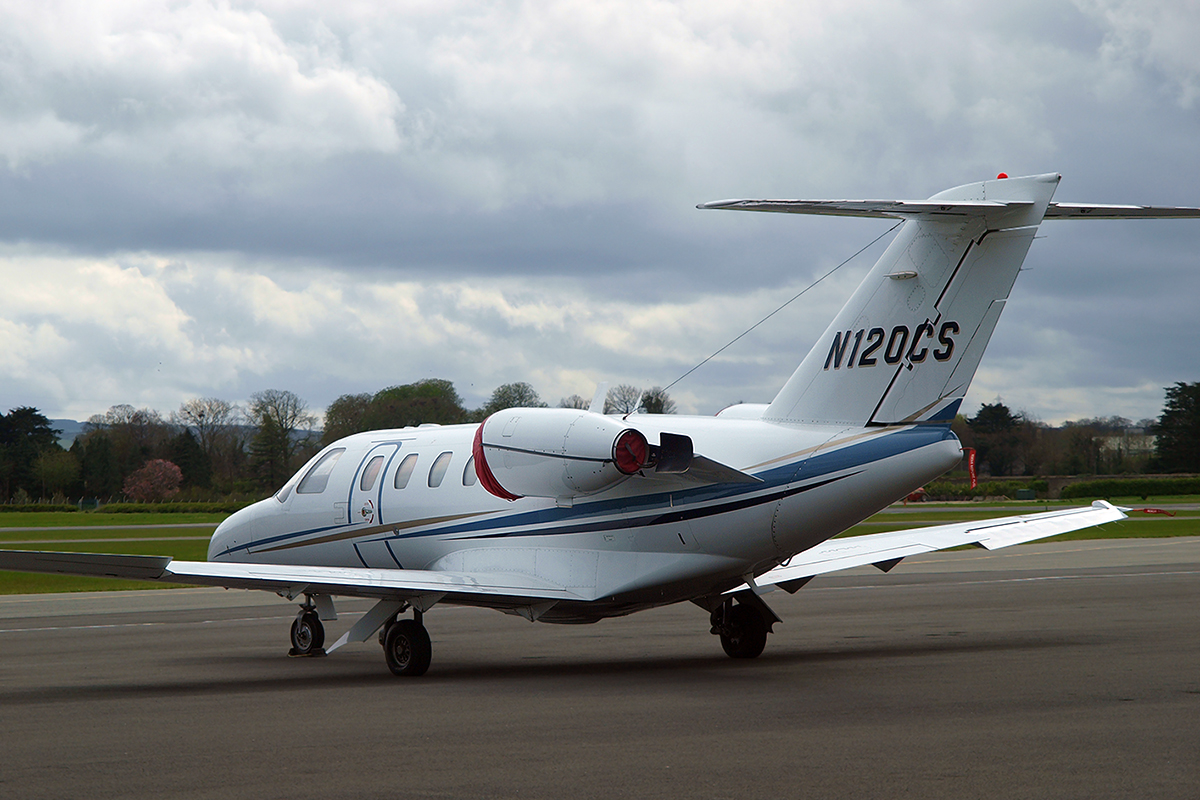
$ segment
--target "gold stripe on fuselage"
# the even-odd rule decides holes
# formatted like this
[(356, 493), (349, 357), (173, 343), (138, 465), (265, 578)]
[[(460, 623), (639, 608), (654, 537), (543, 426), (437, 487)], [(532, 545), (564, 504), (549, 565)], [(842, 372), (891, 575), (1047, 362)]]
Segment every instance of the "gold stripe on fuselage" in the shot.
[(356, 538), (390, 531), (397, 533), (401, 530), (444, 523), (483, 515), (495, 512), (472, 512), (462, 514), (434, 517), (356, 528), (322, 536), (260, 549), (252, 548), (254, 552), (271, 552)]

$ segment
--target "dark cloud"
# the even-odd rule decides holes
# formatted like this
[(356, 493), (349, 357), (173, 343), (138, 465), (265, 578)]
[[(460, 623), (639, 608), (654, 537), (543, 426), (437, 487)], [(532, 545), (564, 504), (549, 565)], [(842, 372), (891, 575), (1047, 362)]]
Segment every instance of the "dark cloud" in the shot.
[[(432, 376), (451, 378), (474, 403), (506, 380), (529, 379), (548, 397), (590, 393), (596, 380), (664, 385), (888, 228), (877, 222), (696, 211), (695, 203), (732, 196), (917, 198), (996, 174), (1064, 173), (1058, 200), (1197, 205), (1200, 13), (1165, 2), (1019, 2), (979, 15), (972, 6), (894, 1), (844, 4), (499, 4), (392, 11), (369, 4), (158, 8), (113, 2), (99, 18), (21, 5), (0, 13), (0, 275), (14, 290), (0, 300), (0, 405), (33, 403), (63, 417), (125, 401), (171, 408), (186, 396), (220, 394), (235, 399), (265, 387), (292, 389), (320, 407), (337, 395)], [(1159, 385), (1197, 379), (1191, 299), (1199, 295), (1195, 223), (1110, 223), (1044, 226), (968, 401), (1005, 399), (1046, 419), (1114, 414), (1136, 418), (1157, 413)], [(682, 410), (710, 412), (733, 400), (768, 400), (852, 288), (857, 262), (678, 386)], [(107, 309), (141, 308), (153, 326), (119, 324)]]

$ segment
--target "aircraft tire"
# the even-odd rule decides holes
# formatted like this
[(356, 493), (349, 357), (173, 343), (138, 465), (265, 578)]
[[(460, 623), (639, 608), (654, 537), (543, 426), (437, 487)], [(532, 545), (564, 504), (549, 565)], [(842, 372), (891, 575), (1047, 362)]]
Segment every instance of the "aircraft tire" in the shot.
[(323, 626), (317, 614), (312, 611), (305, 611), (294, 620), (291, 627), (291, 638), (292, 648), (291, 655), (302, 656), (312, 655), (321, 651), (323, 647), (325, 635)]
[(421, 623), (411, 619), (403, 619), (390, 626), (387, 631), (384, 646), (385, 659), (389, 668), (394, 675), (402, 677), (416, 677), (424, 674), (430, 665), (432, 652), (431, 643), (427, 630)]
[(751, 606), (739, 603), (729, 609), (723, 631), (720, 635), (721, 644), (726, 654), (732, 658), (747, 659), (755, 658), (761, 654), (765, 647), (768, 630), (768, 626), (761, 613)]

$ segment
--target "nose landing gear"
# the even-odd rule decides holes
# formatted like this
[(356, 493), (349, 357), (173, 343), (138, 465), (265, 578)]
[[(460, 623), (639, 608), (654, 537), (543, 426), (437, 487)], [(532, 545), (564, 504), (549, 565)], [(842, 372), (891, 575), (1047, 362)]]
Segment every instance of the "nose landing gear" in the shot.
[(292, 657), (301, 657), (321, 655), (325, 655), (324, 646), (325, 633), (323, 625), (316, 610), (310, 599), (306, 598), (306, 602), (301, 608), (292, 624), (290, 634), (292, 647), (287, 654)]

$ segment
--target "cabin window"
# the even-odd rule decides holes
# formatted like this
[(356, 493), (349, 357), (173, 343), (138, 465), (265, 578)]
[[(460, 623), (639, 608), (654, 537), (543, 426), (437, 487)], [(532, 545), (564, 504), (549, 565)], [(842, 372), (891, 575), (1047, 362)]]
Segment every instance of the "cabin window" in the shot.
[(330, 451), (320, 458), (298, 485), (296, 489), (297, 494), (317, 494), (323, 492), (327, 485), (330, 474), (341, 455), (345, 452), (345, 448), (339, 448)]
[(366, 492), (371, 490), (376, 480), (383, 465), (384, 459), (383, 455), (377, 455), (368, 463), (362, 474), (359, 485), (361, 491)]
[(440, 486), (447, 470), (452, 457), (452, 453), (448, 451), (440, 454), (431, 467), (428, 478), (428, 487), (433, 488)]
[(408, 482), (415, 467), (418, 455), (415, 453), (410, 453), (403, 459), (396, 472), (394, 482), (394, 488), (399, 489), (404, 489)]
[(477, 481), (477, 474), (475, 470), (475, 459), (473, 454), (468, 460), (463, 472), (462, 479), (463, 486), (473, 486)]

